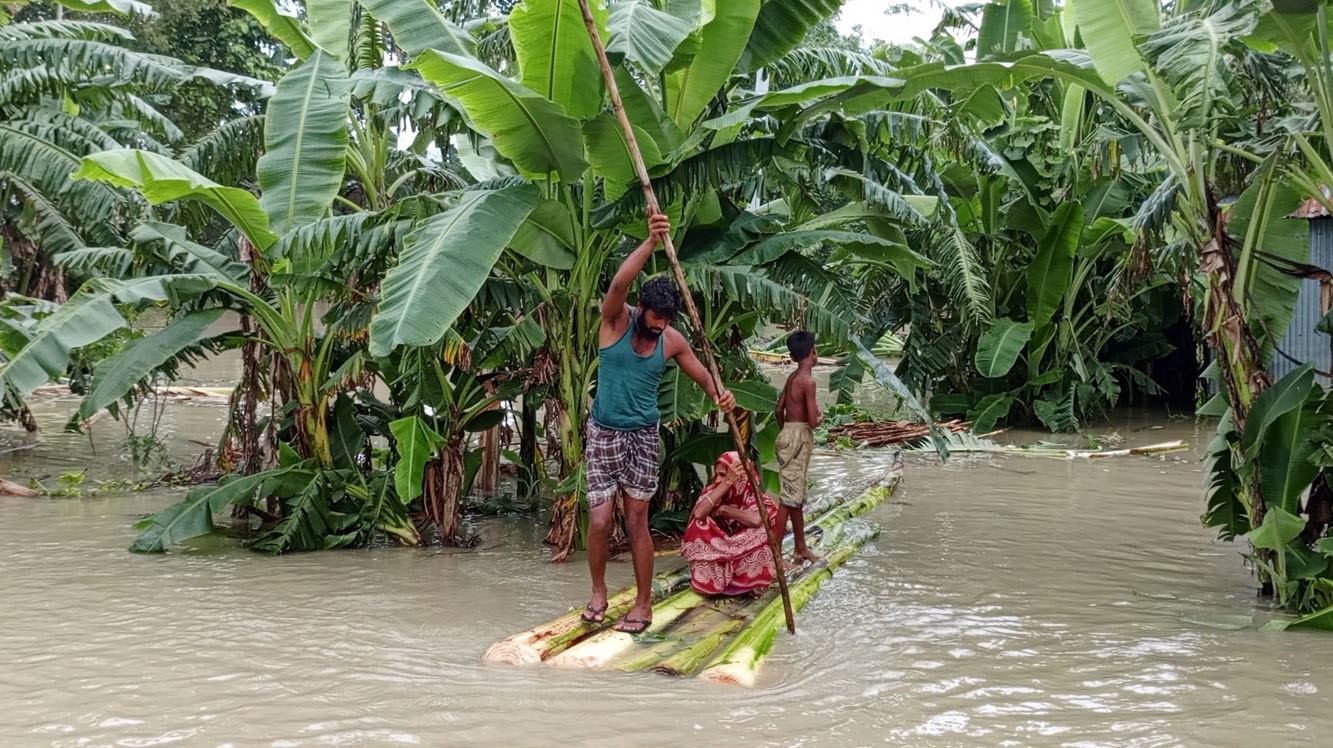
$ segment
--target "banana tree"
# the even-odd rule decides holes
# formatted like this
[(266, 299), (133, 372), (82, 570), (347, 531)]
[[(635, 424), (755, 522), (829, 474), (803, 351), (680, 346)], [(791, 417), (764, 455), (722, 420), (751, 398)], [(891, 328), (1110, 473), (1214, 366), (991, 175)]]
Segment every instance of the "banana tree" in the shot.
[[(404, 46), (411, 57), (408, 66), (439, 87), (496, 155), (496, 159), (535, 187), (534, 201), (522, 211), (502, 270), (526, 281), (538, 300), (535, 316), (542, 321), (550, 345), (541, 358), (549, 363), (550, 385), (558, 396), (548, 401), (548, 414), (560, 436), (562, 470), (549, 539), (564, 557), (577, 543), (579, 508), (577, 470), (582, 454), (581, 432), (596, 365), (597, 303), (607, 268), (623, 233), (641, 233), (643, 217), (624, 140), (605, 104), (597, 63), (576, 0), (517, 4), (505, 22), (514, 50), (514, 64), (501, 71), (483, 62), (469, 50)], [(617, 61), (616, 77), (649, 168), (661, 176), (661, 191), (676, 229), (687, 240), (692, 227), (726, 222), (723, 209), (757, 172), (745, 154), (772, 153), (772, 139), (754, 142), (737, 128), (728, 133), (705, 125), (732, 89), (753, 84), (752, 73), (795, 48), (809, 27), (836, 9), (836, 2), (739, 2), (670, 5), (664, 9), (645, 2), (619, 2), (594, 9), (595, 22)], [(438, 340), (454, 319), (448, 314), (433, 314), (429, 330), (409, 337), (396, 320), (419, 317), (439, 296), (434, 259), (394, 268), (385, 284), (379, 315), (371, 329), (372, 352)], [(423, 3), (393, 3), (393, 9), (370, 7), (399, 39), (413, 35), (422, 18), (430, 17)]]

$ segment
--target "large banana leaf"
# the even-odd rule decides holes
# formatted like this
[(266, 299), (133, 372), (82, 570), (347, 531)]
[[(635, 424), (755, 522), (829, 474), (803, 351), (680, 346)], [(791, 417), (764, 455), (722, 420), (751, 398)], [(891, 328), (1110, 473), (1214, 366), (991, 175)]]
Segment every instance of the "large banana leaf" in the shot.
[(975, 364), (979, 373), (988, 378), (1004, 377), (1011, 369), (1032, 335), (1033, 325), (1029, 322), (1020, 323), (1008, 318), (996, 318), (991, 327), (978, 341), (975, 357)]
[(783, 118), (790, 124), (794, 120), (804, 119), (819, 111), (826, 111), (837, 108), (848, 100), (873, 93), (886, 98), (903, 87), (907, 82), (901, 78), (870, 75), (853, 75), (809, 81), (785, 88), (774, 90), (739, 104), (723, 115), (705, 121), (704, 125), (711, 129), (726, 129), (743, 123), (756, 112), (775, 112), (800, 107), (804, 110), (797, 116), (788, 111)]
[[(607, 112), (584, 123), (584, 138), (587, 157), (594, 173), (604, 179), (604, 200), (612, 201), (620, 197), (630, 185), (637, 185), (637, 174), (629, 151), (628, 142), (618, 118), (613, 113)], [(646, 167), (650, 169), (664, 161), (654, 138), (637, 127), (631, 120), (635, 133), (635, 140)]]
[[(509, 28), (521, 75), (521, 84), (560, 106), (568, 114), (580, 119), (590, 117), (602, 109), (601, 89), (603, 82), (600, 66), (587, 31), (578, 0), (529, 0), (515, 7), (509, 17)], [(588, 0), (601, 38), (605, 39), (606, 9), (600, 1)]]
[(1028, 320), (1037, 330), (1050, 322), (1055, 312), (1060, 306), (1072, 278), (1073, 263), (1083, 228), (1083, 209), (1078, 201), (1062, 203), (1054, 213), (1051, 225), (1039, 247), (1036, 255), (1027, 270), (1027, 296)]
[(189, 241), (184, 227), (175, 224), (147, 221), (135, 227), (129, 235), (134, 242), (162, 242), (168, 258), (177, 263), (174, 267), (184, 273), (213, 276), (219, 281), (246, 285), (249, 272), (248, 267), (211, 248)]
[(142, 530), (130, 547), (130, 551), (148, 553), (165, 552), (169, 546), (187, 539), (210, 533), (214, 528), (212, 517), (233, 504), (242, 505), (262, 494), (269, 493), (276, 484), (281, 483), (286, 487), (298, 487), (310, 482), (315, 476), (314, 471), (292, 466), (245, 476), (226, 476), (218, 484), (199, 487), (191, 490), (183, 500), (136, 524), (134, 528)]
[(843, 4), (843, 0), (767, 0), (755, 19), (752, 32), (738, 62), (737, 68), (740, 72), (751, 73), (784, 56), (802, 42), (811, 28), (835, 14)]
[(515, 234), (509, 246), (513, 251), (543, 266), (561, 270), (568, 270), (573, 267), (577, 259), (577, 247), (574, 235), (573, 217), (563, 203), (553, 200), (543, 200), (529, 215), (527, 219)]
[(278, 7), (277, 0), (228, 0), (229, 5), (243, 10), (252, 15), (266, 30), (285, 44), (299, 59), (307, 59), (316, 49), (316, 45), (305, 32), (299, 19), (285, 13)]
[(1314, 385), (1313, 365), (1307, 363), (1293, 370), (1258, 395), (1255, 399), (1245, 423), (1242, 439), (1246, 458), (1253, 459), (1257, 456), (1270, 429), (1284, 416), (1305, 406)]
[(666, 74), (666, 89), (667, 113), (674, 122), (687, 131), (729, 79), (748, 41), (760, 8), (760, 0), (727, 0), (716, 4), (714, 17), (699, 30), (699, 52), (687, 67)]
[(39, 386), (64, 375), (68, 367), (70, 350), (93, 343), (127, 324), (116, 307), (116, 303), (139, 303), (145, 301), (175, 301), (197, 295), (215, 286), (215, 279), (197, 275), (175, 275), (171, 276), (152, 276), (126, 281), (98, 278), (90, 279), (64, 304), (54, 313), (42, 319), (28, 343), (0, 369), (0, 392), (13, 391), (20, 396), (28, 395)]
[(1134, 37), (1153, 33), (1160, 28), (1160, 8), (1156, 0), (1069, 0), (1068, 5), (1072, 10), (1082, 37), (1096, 69), (1105, 83), (1114, 86), (1132, 74), (1145, 68), (1145, 63), (1135, 44)]
[(1005, 55), (1017, 51), (1020, 35), (1032, 35), (1030, 30), (1033, 19), (1033, 11), (1030, 0), (1000, 0), (984, 6), (981, 26), (977, 38), (976, 55), (978, 59), (999, 55)]
[(708, 412), (712, 404), (702, 389), (673, 362), (667, 368), (659, 385), (658, 400), (659, 411), (663, 423), (676, 424), (700, 418)]
[(451, 54), (472, 55), (476, 49), (475, 41), (464, 31), (446, 19), (434, 3), (427, 0), (357, 0), (361, 5), (369, 10), (372, 16), (384, 22), (393, 34), (394, 42), (415, 59), (430, 48)]
[(276, 93), (269, 103), (265, 123), (266, 152), (257, 163), (258, 177), (263, 193), (260, 203), (269, 215), (273, 230), (282, 234), (323, 217), (329, 210), (341, 186), (345, 170), (349, 85), (344, 67), (337, 59), (321, 50), (287, 73), (278, 84)]
[(435, 451), (445, 443), (444, 438), (432, 429), (417, 415), (390, 421), (389, 428), (396, 442), (396, 447), (399, 457), (395, 467), (394, 478), (398, 497), (403, 504), (408, 504), (422, 494), (422, 478), (425, 466)]
[(348, 55), (352, 16), (356, 0), (306, 0), (307, 19), (315, 42), (325, 51), (339, 59), (346, 59)]
[(637, 131), (641, 129), (651, 135), (660, 153), (670, 153), (676, 150), (684, 138), (683, 133), (665, 113), (659, 100), (647, 92), (625, 66), (618, 66), (614, 71), (615, 79), (627, 116)]
[(85, 157), (72, 179), (86, 179), (138, 190), (150, 203), (157, 204), (178, 200), (197, 200), (210, 206), (239, 229), (254, 246), (264, 250), (276, 240), (276, 236), (270, 231), (268, 217), (253, 194), (244, 189), (221, 186), (167, 157), (147, 151), (132, 149), (97, 152)]
[(1243, 192), (1231, 209), (1227, 232), (1241, 239), (1246, 251), (1242, 258), (1261, 252), (1263, 260), (1241, 263), (1235, 279), (1237, 288), (1243, 290), (1250, 316), (1261, 320), (1262, 343), (1265, 360), (1269, 358), (1292, 324), (1303, 279), (1285, 272), (1274, 266), (1274, 262), (1307, 263), (1310, 258), (1310, 221), (1287, 218), (1290, 206), (1299, 204), (1305, 196), (1289, 184), (1274, 177), (1278, 161), (1277, 157), (1262, 172), (1266, 179), (1259, 179)]
[(556, 170), (567, 183), (577, 182), (586, 167), (580, 123), (562, 110), (559, 105), (525, 87), (506, 78), (476, 59), (428, 49), (414, 64), (424, 78), (436, 84), (455, 102), (474, 128), (491, 138), (497, 150), (527, 174), (540, 176)]
[(1267, 431), (1259, 448), (1258, 459), (1260, 485), (1266, 508), (1279, 507), (1293, 513), (1299, 512), (1301, 497), (1315, 479), (1319, 469), (1310, 459), (1316, 448), (1310, 436), (1319, 426), (1328, 423), (1328, 417), (1320, 413), (1308, 402), (1305, 406), (1296, 408), (1278, 417)]
[(762, 265), (775, 259), (790, 250), (814, 246), (825, 243), (844, 248), (865, 259), (890, 265), (905, 278), (912, 279), (917, 268), (929, 268), (930, 262), (903, 244), (863, 233), (849, 231), (820, 230), (816, 231), (791, 231), (767, 236), (729, 259), (730, 264), (753, 265)]
[(715, 283), (720, 285), (726, 297), (743, 309), (763, 312), (771, 315), (804, 320), (804, 325), (821, 339), (835, 345), (848, 339), (852, 320), (798, 292), (788, 285), (778, 283), (744, 266), (723, 266), (688, 268), (687, 277), (692, 287), (703, 288), (710, 287)]
[(134, 340), (115, 355), (98, 363), (90, 390), (80, 404), (79, 419), (87, 419), (103, 408), (110, 407), (156, 369), (186, 348), (199, 342), (207, 328), (219, 319), (226, 310), (222, 308), (212, 308), (185, 315), (153, 334)]
[(1305, 520), (1281, 507), (1273, 506), (1266, 511), (1261, 525), (1247, 533), (1247, 537), (1255, 548), (1268, 549), (1282, 553), (1288, 544), (1302, 532), (1306, 525)]
[(610, 38), (606, 46), (608, 56), (619, 55), (635, 62), (652, 74), (659, 74), (671, 60), (677, 48), (695, 30), (692, 23), (669, 13), (660, 11), (644, 0), (630, 0), (612, 5), (607, 23)]
[(397, 265), (386, 274), (382, 287), (380, 307), (370, 326), (370, 352), (383, 357), (399, 345), (428, 345), (439, 341), (482, 286), (495, 262), (541, 198), (534, 185), (517, 185), (494, 191), (466, 191), (454, 207), (429, 219), (407, 237)]

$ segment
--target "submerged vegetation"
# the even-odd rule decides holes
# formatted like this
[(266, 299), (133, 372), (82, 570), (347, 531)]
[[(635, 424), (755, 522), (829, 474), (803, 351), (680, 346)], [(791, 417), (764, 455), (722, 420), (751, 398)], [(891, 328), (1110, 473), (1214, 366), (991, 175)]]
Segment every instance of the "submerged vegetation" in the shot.
[[(247, 543), (267, 553), (431, 539), (466, 544), (460, 506), (478, 490), (494, 492), (503, 463), (516, 468), (519, 495), (550, 508), (548, 540), (561, 558), (582, 542), (582, 428), (595, 379), (597, 303), (620, 254), (645, 232), (644, 204), (575, 0), (192, 1), (161, 13), (132, 0), (7, 3), (0, 12), (0, 382), (3, 417), (35, 430), (26, 402), (40, 385), (66, 381), (84, 398), (71, 427), (106, 409), (118, 419), (156, 413), (155, 388), (193, 360), (236, 349), (243, 360), (215, 468), (229, 475), (142, 522), (134, 550), (159, 551), (208, 531), (228, 511), (259, 527)], [(837, 358), (829, 385), (846, 405), (863, 379), (886, 385), (921, 423), (966, 418), (978, 433), (1016, 423), (1074, 432), (1120, 403), (1152, 401), (1220, 420), (1209, 455), (1206, 522), (1224, 538), (1247, 538), (1261, 580), (1285, 608), (1312, 613), (1332, 607), (1333, 415), (1325, 373), (1304, 365), (1274, 383), (1268, 373), (1293, 316), (1301, 283), (1323, 282), (1328, 272), (1310, 264), (1308, 221), (1286, 218), (1305, 201), (1333, 212), (1333, 65), (1325, 0), (995, 0), (950, 10), (928, 40), (869, 47), (832, 29), (838, 0), (613, 0), (593, 13), (704, 319), (686, 334), (711, 340), (764, 463), (774, 462), (774, 391), (746, 349), (798, 325), (817, 333), (821, 355)], [(673, 369), (659, 390), (665, 459), (655, 510), (680, 511), (700, 488), (697, 470), (729, 442), (703, 392)], [(147, 308), (166, 315), (169, 324), (148, 334), (129, 330)], [(157, 448), (155, 432), (131, 431), (136, 458)], [(179, 44), (204, 22), (217, 34)], [(894, 370), (874, 355), (894, 342)]]

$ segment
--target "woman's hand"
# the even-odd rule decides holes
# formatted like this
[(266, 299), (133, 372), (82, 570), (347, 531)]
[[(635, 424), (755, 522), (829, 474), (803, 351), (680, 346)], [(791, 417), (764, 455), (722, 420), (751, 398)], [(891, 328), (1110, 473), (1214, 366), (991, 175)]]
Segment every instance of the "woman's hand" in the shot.
[(738, 462), (730, 466), (724, 480), (727, 486), (731, 486), (742, 480), (745, 476), (745, 467), (742, 462)]

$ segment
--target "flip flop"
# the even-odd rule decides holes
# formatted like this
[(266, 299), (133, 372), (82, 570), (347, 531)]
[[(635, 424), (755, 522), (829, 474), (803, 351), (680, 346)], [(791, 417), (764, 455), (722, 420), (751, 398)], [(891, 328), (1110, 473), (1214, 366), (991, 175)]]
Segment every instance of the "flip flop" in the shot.
[(642, 634), (652, 623), (651, 619), (632, 618), (626, 617), (621, 620), (619, 624), (615, 627), (616, 631), (632, 634)]
[(593, 607), (590, 603), (586, 605), (584, 610), (580, 617), (582, 621), (589, 623), (603, 623), (605, 620), (605, 613), (608, 607), (606, 603), (599, 607)]

